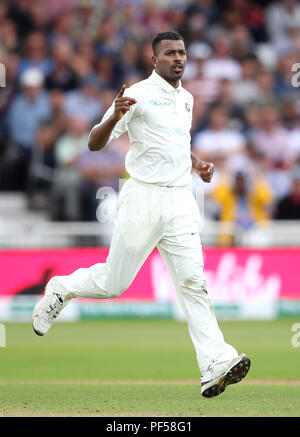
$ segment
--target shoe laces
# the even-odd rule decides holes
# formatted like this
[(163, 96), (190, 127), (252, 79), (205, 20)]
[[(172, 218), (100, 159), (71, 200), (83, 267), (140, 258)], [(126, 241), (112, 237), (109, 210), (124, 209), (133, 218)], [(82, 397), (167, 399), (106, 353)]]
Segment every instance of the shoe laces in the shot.
[(212, 374), (216, 360), (213, 360), (207, 368), (207, 369), (203, 375), (201, 379), (202, 381), (206, 380), (205, 381), (211, 378), (212, 376)]
[(49, 310), (46, 311), (47, 315), (47, 319), (50, 321), (58, 316), (62, 308), (63, 304), (60, 300), (59, 301), (58, 295), (55, 295), (55, 299), (53, 299), (53, 301), (49, 306)]
[(216, 360), (212, 360), (205, 373), (205, 379), (209, 377), (212, 377), (221, 373), (224, 371), (224, 367), (222, 370), (222, 366), (224, 366), (226, 362), (227, 361), (223, 361), (219, 362)]
[(212, 360), (212, 361), (208, 367), (206, 371), (206, 373), (208, 372), (212, 372), (214, 368), (217, 363), (217, 362), (216, 360)]

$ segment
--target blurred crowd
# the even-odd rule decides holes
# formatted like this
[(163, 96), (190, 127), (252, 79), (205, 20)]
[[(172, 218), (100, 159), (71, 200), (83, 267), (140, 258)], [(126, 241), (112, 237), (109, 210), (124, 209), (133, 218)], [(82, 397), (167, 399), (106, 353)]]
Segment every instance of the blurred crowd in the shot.
[[(123, 83), (130, 85), (149, 76), (152, 71), (152, 39), (159, 31), (178, 30), (184, 38), (189, 58), (182, 85), (194, 95), (194, 109), (192, 131), (192, 149), (200, 158), (216, 163), (214, 182), (205, 185), (205, 214), (213, 219), (233, 223), (245, 230), (273, 219), (300, 219), (300, 97), (296, 71), (292, 66), (300, 61), (300, 3), (295, 0), (266, 1), (242, 0), (176, 0), (172, 1), (120, 0), (1, 0), (0, 5), (0, 62), (5, 65), (5, 86), (0, 87), (0, 191), (25, 191), (30, 208), (44, 209), (52, 220), (96, 220), (97, 189), (103, 185), (119, 190), (119, 180), (125, 177), (124, 158), (129, 146), (126, 134), (96, 154), (87, 150), (87, 139), (91, 127), (99, 121)], [(193, 179), (193, 190), (199, 186), (199, 177)]]

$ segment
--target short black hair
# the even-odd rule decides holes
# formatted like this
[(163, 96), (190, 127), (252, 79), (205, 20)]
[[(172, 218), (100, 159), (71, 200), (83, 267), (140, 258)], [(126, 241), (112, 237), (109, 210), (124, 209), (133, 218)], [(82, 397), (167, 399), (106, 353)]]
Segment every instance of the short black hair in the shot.
[(157, 53), (156, 49), (158, 44), (163, 40), (180, 40), (184, 41), (184, 40), (181, 34), (180, 34), (176, 31), (168, 31), (166, 32), (158, 33), (154, 38), (152, 42), (152, 46), (153, 52), (155, 55)]

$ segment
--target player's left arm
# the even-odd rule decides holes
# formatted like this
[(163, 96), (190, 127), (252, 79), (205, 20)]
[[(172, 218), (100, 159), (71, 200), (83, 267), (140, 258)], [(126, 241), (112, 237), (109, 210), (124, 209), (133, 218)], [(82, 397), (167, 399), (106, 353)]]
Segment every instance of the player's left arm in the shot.
[(197, 173), (201, 178), (203, 181), (208, 183), (210, 182), (212, 178), (214, 173), (215, 167), (213, 163), (203, 161), (194, 154), (191, 152), (192, 167)]

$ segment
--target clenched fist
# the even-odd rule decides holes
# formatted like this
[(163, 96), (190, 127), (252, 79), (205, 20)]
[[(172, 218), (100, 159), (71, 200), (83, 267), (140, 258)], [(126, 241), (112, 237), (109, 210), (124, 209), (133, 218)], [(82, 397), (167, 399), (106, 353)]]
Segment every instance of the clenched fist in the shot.
[(211, 180), (213, 176), (215, 168), (214, 164), (209, 162), (206, 162), (199, 160), (196, 165), (195, 168), (196, 171), (201, 178), (204, 182), (209, 183)]

